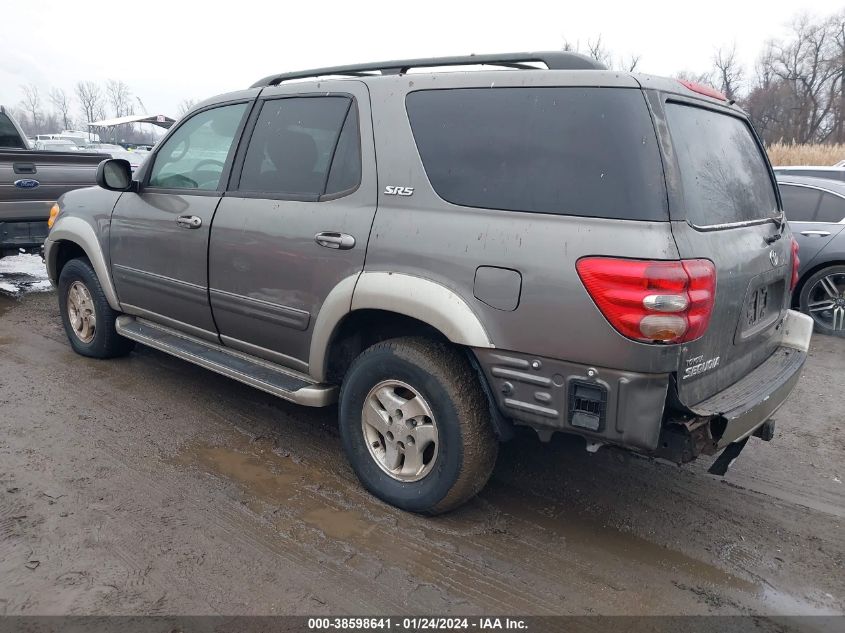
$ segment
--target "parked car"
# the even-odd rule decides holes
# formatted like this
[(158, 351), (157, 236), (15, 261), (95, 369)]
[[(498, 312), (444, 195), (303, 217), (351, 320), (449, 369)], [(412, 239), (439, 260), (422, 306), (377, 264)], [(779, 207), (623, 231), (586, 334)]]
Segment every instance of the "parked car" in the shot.
[[(606, 443), (681, 463), (724, 449), (710, 470), (722, 474), (751, 436), (772, 439), (774, 414), (795, 386), (807, 353), (813, 320), (788, 308), (797, 265), (795, 243), (783, 218), (768, 160), (744, 113), (711, 89), (677, 81), (608, 71), (595, 61), (571, 52), (398, 61), (273, 75), (246, 89), (206, 100), (176, 123), (133, 177), (125, 160), (106, 160), (97, 172), (100, 187), (66, 194), (44, 250), (49, 274), (57, 285), (62, 321), (72, 348), (82, 355), (104, 359), (127, 353), (137, 341), (306, 406), (338, 405), (342, 445), (358, 477), (373, 494), (408, 511), (438, 513), (457, 506), (481, 490), (493, 469), (499, 440), (508, 439), (515, 424), (533, 427), (544, 440), (557, 431), (582, 435), (590, 451)], [(410, 68), (491, 63), (511, 69), (404, 75)], [(549, 69), (525, 69), (525, 62), (544, 62)]]
[(55, 151), (30, 149), (29, 143), (20, 128), (8, 112), (0, 105), (0, 258), (21, 252), (39, 252), (47, 234), (50, 212), (60, 195), (72, 189), (94, 185), (97, 164), (108, 156), (97, 154), (84, 154), (78, 151), (64, 152), (61, 147)]
[(83, 147), (82, 151), (91, 151), (102, 154), (107, 154), (113, 158), (118, 159), (123, 159), (128, 161), (133, 172), (143, 163), (149, 153), (143, 150), (137, 151), (129, 151), (117, 144), (93, 143)]
[(845, 229), (845, 182), (831, 180), (785, 175), (778, 175), (778, 181), (785, 212), (793, 232), (800, 246), (801, 262), (799, 269), (799, 281), (795, 290), (794, 305), (813, 318), (817, 332), (845, 337)]
[(45, 151), (67, 152), (74, 151), (79, 151), (80, 147), (75, 143), (71, 141), (56, 139), (50, 139), (48, 140), (37, 140), (33, 149)]
[(843, 181), (845, 181), (845, 167), (839, 164), (835, 166), (779, 166), (773, 168), (776, 176), (797, 176), (821, 178)]

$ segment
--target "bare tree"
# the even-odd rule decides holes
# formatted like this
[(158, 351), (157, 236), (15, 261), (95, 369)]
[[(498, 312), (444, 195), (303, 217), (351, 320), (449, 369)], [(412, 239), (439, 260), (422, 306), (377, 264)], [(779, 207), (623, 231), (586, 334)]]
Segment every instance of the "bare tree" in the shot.
[(743, 69), (737, 57), (736, 50), (735, 44), (729, 49), (718, 48), (713, 58), (714, 69), (716, 77), (717, 86), (726, 97), (731, 100), (736, 101), (739, 96), (739, 91), (743, 78)]
[(771, 72), (785, 89), (784, 120), (788, 127), (784, 141), (803, 143), (825, 140), (832, 130), (830, 118), (837, 81), (841, 76), (841, 68), (832, 62), (836, 59), (835, 39), (830, 22), (815, 22), (806, 15), (801, 15), (793, 24), (792, 38), (785, 42), (777, 42), (772, 45)]
[(56, 109), (59, 115), (61, 116), (63, 124), (63, 129), (68, 130), (72, 128), (72, 121), (70, 117), (71, 101), (70, 99), (63, 89), (55, 88), (50, 91), (49, 98), (52, 104)]
[(712, 73), (708, 72), (697, 72), (684, 70), (675, 74), (675, 78), (677, 79), (705, 85), (713, 86), (713, 80)]
[(587, 41), (587, 54), (594, 59), (608, 68), (613, 67), (613, 61), (611, 53), (602, 43), (602, 36), (598, 35), (595, 40), (589, 39)]
[(90, 81), (81, 81), (76, 84), (75, 92), (80, 103), (85, 123), (90, 123), (96, 120), (100, 114), (104, 114), (103, 98), (100, 87), (97, 83)]
[(627, 58), (621, 57), (615, 60), (611, 51), (604, 45), (602, 36), (598, 35), (595, 39), (588, 39), (586, 49), (582, 52), (580, 41), (576, 40), (574, 43), (570, 40), (564, 38), (562, 47), (562, 51), (582, 53), (594, 59), (609, 69), (615, 69), (624, 70), (628, 72), (634, 72), (637, 70), (641, 56), (638, 54), (631, 54)]
[(25, 95), (21, 103), (22, 108), (26, 111), (29, 116), (32, 127), (35, 134), (40, 133), (42, 115), (41, 110), (41, 99), (39, 90), (37, 86), (33, 84), (27, 84), (20, 87)]
[(117, 80), (109, 79), (106, 85), (106, 96), (111, 107), (115, 117), (121, 117), (130, 114), (129, 110), (132, 109), (132, 93), (127, 84), (121, 80)]
[(181, 118), (195, 106), (197, 102), (195, 99), (191, 99), (183, 99), (179, 104), (177, 110), (177, 117)]
[(620, 58), (620, 65), (622, 69), (628, 72), (636, 72), (641, 58), (641, 56), (632, 54), (627, 58)]

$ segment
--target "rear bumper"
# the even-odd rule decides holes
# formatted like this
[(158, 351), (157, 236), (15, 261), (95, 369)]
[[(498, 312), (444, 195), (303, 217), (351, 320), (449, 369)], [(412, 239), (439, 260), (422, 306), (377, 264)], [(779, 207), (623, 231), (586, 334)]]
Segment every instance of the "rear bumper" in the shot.
[[(493, 349), (473, 349), (501, 415), (515, 423), (532, 427), (541, 432), (561, 431), (585, 436), (589, 441), (610, 443), (678, 462), (690, 461), (702, 453), (713, 454), (723, 447), (753, 434), (785, 401), (795, 386), (806, 358), (813, 325), (811, 317), (789, 310), (784, 321), (781, 346), (762, 364), (725, 390), (692, 407), (679, 405), (670, 374), (643, 374), (582, 365)], [(580, 414), (585, 394), (597, 396), (589, 405), (597, 414), (593, 416)]]
[(49, 231), (46, 221), (0, 221), (0, 254), (7, 254), (16, 252), (20, 249), (31, 251), (37, 250), (43, 243)]
[(749, 436), (772, 416), (792, 392), (800, 376), (800, 371), (806, 359), (814, 323), (810, 317), (798, 312), (789, 310), (783, 326), (784, 336), (780, 347), (760, 366), (726, 389), (690, 408), (698, 416), (712, 418), (713, 439), (717, 450), (733, 442), (739, 441)]

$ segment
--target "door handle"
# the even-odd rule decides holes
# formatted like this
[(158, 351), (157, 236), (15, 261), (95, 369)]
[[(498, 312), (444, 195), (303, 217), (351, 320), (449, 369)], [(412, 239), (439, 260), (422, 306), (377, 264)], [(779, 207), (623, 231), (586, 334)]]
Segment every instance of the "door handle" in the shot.
[(315, 240), (317, 244), (324, 247), (333, 249), (346, 250), (353, 248), (355, 244), (355, 238), (352, 236), (347, 234), (335, 232), (322, 232), (315, 235)]
[(806, 231), (801, 231), (800, 234), (804, 236), (811, 237), (827, 237), (831, 235), (831, 233), (827, 231), (815, 231), (810, 230)]
[(184, 215), (176, 218), (177, 224), (181, 227), (191, 229), (196, 229), (202, 226), (202, 220), (200, 217), (191, 215)]
[(33, 163), (13, 163), (13, 169), (14, 173), (19, 174), (33, 174), (37, 173), (36, 165)]

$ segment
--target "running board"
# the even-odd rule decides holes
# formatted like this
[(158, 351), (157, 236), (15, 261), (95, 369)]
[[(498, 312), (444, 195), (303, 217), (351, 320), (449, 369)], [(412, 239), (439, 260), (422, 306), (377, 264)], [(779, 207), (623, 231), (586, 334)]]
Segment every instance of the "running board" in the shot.
[(308, 406), (327, 406), (337, 401), (338, 389), (335, 385), (316, 383), (307, 376), (300, 373), (182, 333), (161, 325), (127, 315), (121, 315), (116, 322), (116, 330), (118, 334), (142, 344), (159, 350), (292, 402)]

